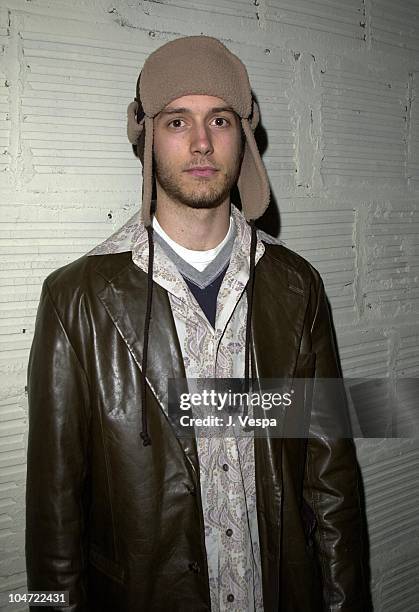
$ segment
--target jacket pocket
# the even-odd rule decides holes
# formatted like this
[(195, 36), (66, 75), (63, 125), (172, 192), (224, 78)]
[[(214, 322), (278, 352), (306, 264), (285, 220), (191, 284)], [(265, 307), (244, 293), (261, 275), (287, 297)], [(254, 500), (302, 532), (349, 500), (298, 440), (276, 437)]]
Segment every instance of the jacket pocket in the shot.
[(120, 583), (120, 584), (124, 584), (125, 580), (125, 574), (124, 570), (120, 565), (113, 561), (107, 558), (100, 553), (94, 548), (90, 548), (89, 556), (89, 560), (92, 565), (99, 571), (104, 574), (108, 577)]

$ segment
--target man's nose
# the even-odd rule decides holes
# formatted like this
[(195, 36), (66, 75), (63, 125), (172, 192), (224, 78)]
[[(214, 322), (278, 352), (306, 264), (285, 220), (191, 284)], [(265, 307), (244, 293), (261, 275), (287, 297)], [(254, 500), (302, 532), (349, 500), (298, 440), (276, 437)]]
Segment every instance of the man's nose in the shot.
[(202, 123), (195, 125), (192, 131), (191, 138), (191, 153), (199, 153), (203, 155), (207, 155), (213, 153), (213, 145), (210, 131), (209, 127)]

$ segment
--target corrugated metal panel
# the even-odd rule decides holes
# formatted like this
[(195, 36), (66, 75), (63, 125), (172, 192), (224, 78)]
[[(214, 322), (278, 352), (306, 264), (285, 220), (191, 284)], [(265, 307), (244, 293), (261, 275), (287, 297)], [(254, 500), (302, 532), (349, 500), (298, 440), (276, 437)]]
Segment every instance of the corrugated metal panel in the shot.
[(381, 602), (379, 612), (417, 612), (419, 608), (419, 596), (418, 587), (419, 563), (417, 557), (412, 554), (411, 558), (405, 559), (395, 559), (393, 566), (386, 569), (383, 573), (382, 579)]
[(404, 326), (398, 330), (398, 340), (394, 362), (395, 381), (394, 392), (397, 399), (397, 433), (402, 437), (414, 437), (419, 438), (419, 403), (418, 399), (419, 395), (419, 326), (409, 325), (411, 326)]
[(310, 210), (303, 210), (285, 211), (281, 213), (281, 222), (282, 226), (280, 238), (286, 242), (287, 246), (296, 251), (311, 262), (320, 272), (324, 281), (328, 297), (332, 305), (334, 317), (337, 323), (342, 316), (352, 315), (354, 307), (355, 252), (353, 238), (354, 213), (353, 209), (343, 209), (317, 208)]
[(365, 377), (383, 378), (388, 375), (389, 361), (389, 349), (388, 340), (384, 335), (382, 331), (366, 330), (364, 331), (352, 330), (349, 332), (338, 334), (339, 346), (339, 350), (342, 366), (343, 373), (345, 377)]
[(331, 33), (355, 39), (365, 39), (365, 30), (362, 24), (364, 20), (363, 4), (362, 0), (270, 0), (266, 0), (266, 20), (276, 23), (301, 27), (316, 31)]
[[(22, 387), (19, 395), (11, 395), (9, 385), (3, 385), (0, 394), (0, 474), (4, 475), (5, 473), (15, 469), (24, 469), (26, 460), (24, 441), (24, 436), (26, 431), (25, 414), (21, 406), (23, 394)], [(4, 486), (0, 489), (5, 495), (0, 497), (0, 521), (6, 531), (1, 533), (2, 529), (0, 526), (0, 531), (1, 535), (7, 535), (6, 523), (11, 522), (14, 512), (8, 512), (7, 508), (11, 506), (16, 507), (16, 484), (8, 483), (6, 479)]]
[(8, 602), (8, 595), (10, 592), (23, 594), (27, 592), (26, 581), (26, 574), (25, 571), (8, 575), (2, 580), (2, 583), (4, 590), (0, 595), (0, 603), (2, 612), (28, 612), (28, 607), (21, 604), (23, 603), (18, 603), (14, 605)]
[(0, 549), (2, 553), (0, 567), (1, 584), (0, 603), (0, 609), (10, 610), (13, 606), (6, 605), (8, 593), (17, 589), (23, 590), (26, 585), (24, 550), (24, 509), (26, 466), (26, 459), (25, 436), (27, 428), (26, 412), (23, 407), (25, 402), (24, 393), (24, 373), (26, 368), (21, 366), (19, 370), (19, 374), (5, 375), (4, 366), (10, 364), (4, 359), (5, 355), (1, 350), (0, 373), (2, 380), (2, 384), (0, 388)]
[[(419, 449), (416, 445), (409, 448), (406, 443), (405, 448), (395, 441), (390, 444), (386, 443), (382, 446), (383, 457), (372, 456), (372, 462), (363, 466), (363, 476), (365, 483), (365, 489), (370, 543), (373, 556), (378, 555), (377, 549), (382, 548), (388, 549), (399, 546), (402, 541), (412, 541), (419, 536), (419, 489), (417, 485), (419, 466)], [(377, 440), (377, 448), (381, 447)]]
[[(0, 69), (0, 173), (7, 171), (9, 162), (8, 151), (10, 131), (9, 104), (9, 83), (5, 73)], [(0, 66), (4, 65), (5, 59), (5, 50), (8, 44), (8, 15), (6, 9), (0, 9)]]
[(292, 115), (287, 94), (295, 74), (295, 63), (292, 59), (291, 53), (285, 53), (272, 49), (266, 49), (228, 44), (229, 48), (240, 56), (245, 63), (247, 67), (252, 88), (256, 93), (261, 112), (263, 128), (269, 135), (267, 146), (263, 158), (272, 182), (279, 185), (288, 180), (288, 185), (294, 182), (295, 166), (295, 152), (294, 148), (295, 136), (291, 120)]
[(262, 98), (260, 106), (263, 119), (263, 127), (269, 135), (268, 145), (263, 155), (263, 159), (270, 178), (274, 186), (283, 179), (288, 178), (288, 184), (291, 185), (294, 181), (294, 177), (296, 165), (295, 160), (295, 147), (294, 132), (290, 121), (291, 112), (287, 102), (283, 99), (276, 101), (270, 101)]
[[(83, 211), (80, 211), (80, 220), (64, 220), (59, 223), (53, 221), (35, 222), (22, 222), (17, 225), (2, 223), (2, 230), (8, 237), (3, 240), (0, 249), (0, 255), (4, 255), (0, 282), (2, 297), (2, 301), (8, 309), (2, 313), (8, 318), (22, 320), (22, 310), (23, 304), (30, 305), (31, 315), (33, 311), (31, 306), (38, 301), (41, 281), (47, 274), (61, 265), (68, 263), (87, 251), (113, 231), (109, 225), (99, 219), (95, 222), (88, 223), (83, 218)], [(17, 346), (16, 339), (9, 338), (8, 346), (15, 351)], [(31, 259), (36, 253), (36, 264), (33, 266)], [(26, 349), (29, 340), (25, 339), (24, 344)]]
[(126, 106), (133, 97), (136, 81), (140, 67), (149, 51), (140, 47), (108, 39), (99, 34), (83, 35), (77, 27), (70, 34), (68, 24), (52, 30), (48, 21), (32, 17), (25, 22), (25, 29), (22, 34), (25, 63), (24, 93), (22, 103), (24, 118), (22, 129), (23, 142), (31, 152), (32, 173), (52, 175), (99, 175), (105, 180), (109, 171), (114, 175), (135, 175), (138, 171), (138, 163), (135, 159), (126, 138)]
[(176, 18), (180, 19), (184, 17), (191, 19), (190, 11), (198, 11), (202, 12), (202, 19), (214, 19), (217, 15), (222, 16), (229, 16), (237, 18), (245, 18), (256, 21), (256, 7), (252, 1), (244, 0), (217, 0), (209, 2), (208, 0), (145, 0), (143, 3), (143, 8), (149, 15), (167, 17), (170, 9), (177, 9), (178, 14)]
[[(24, 379), (25, 365), (17, 362), (12, 365), (9, 360), (12, 350), (8, 351), (2, 340), (7, 332), (8, 321), (4, 319), (3, 314), (13, 314), (1, 287), (0, 289), (0, 485), (0, 547), (1, 553), (0, 565), (1, 587), (0, 601), (5, 604), (3, 610), (10, 607), (7, 603), (7, 592), (16, 587), (22, 588), (26, 583), (23, 536), (24, 514), (24, 487), (26, 472), (25, 434), (27, 427), (24, 409)], [(12, 118), (16, 120), (17, 98), (17, 85), (15, 67), (16, 39), (9, 38), (9, 13), (2, 5), (0, 12), (0, 185), (7, 190), (11, 185), (11, 128)], [(5, 201), (9, 200), (10, 195), (7, 191), (1, 199), (1, 219), (3, 220)], [(15, 122), (13, 138), (19, 131)], [(0, 274), (4, 274), (4, 266), (0, 264)], [(12, 89), (15, 96), (12, 100)]]
[(395, 371), (398, 376), (405, 377), (419, 377), (419, 353), (418, 349), (419, 345), (419, 325), (403, 327), (399, 330), (400, 338), (395, 363)]
[(406, 105), (407, 83), (402, 81), (380, 79), (376, 75), (333, 68), (327, 68), (322, 76), (322, 84), (324, 91), (322, 98), (322, 120), (324, 144), (323, 160), (321, 169), (322, 175), (326, 178), (332, 176), (383, 179), (404, 178), (406, 153), (405, 135), (406, 123)]
[(414, 210), (416, 204), (412, 203), (403, 210), (402, 205), (396, 210), (389, 210), (387, 206), (382, 210), (377, 210), (372, 216), (367, 232), (367, 252), (368, 256), (367, 273), (367, 280), (365, 290), (365, 300), (366, 308), (374, 311), (374, 317), (379, 310), (383, 314), (406, 314), (419, 311), (419, 288), (417, 282), (419, 270), (419, 211)]
[(14, 16), (24, 13), (28, 16), (42, 16), (47, 19), (56, 17), (61, 20), (75, 20), (79, 22), (77, 26), (82, 28), (85, 23), (90, 22), (96, 29), (109, 23), (109, 13), (105, 4), (100, 0), (36, 0), (34, 3), (33, 0), (3, 0), (3, 4), (7, 5)]
[(419, 72), (412, 73), (412, 88), (410, 98), (409, 135), (408, 133), (408, 148), (409, 154), (407, 172), (408, 177), (414, 181), (419, 181)]
[(0, 250), (0, 259), (2, 263), (0, 275), (0, 289), (1, 293), (0, 310), (1, 317), (4, 322), (0, 327), (0, 358), (1, 370), (10, 374), (15, 371), (19, 364), (26, 362), (33, 334), (34, 318), (38, 302), (40, 289), (43, 279), (56, 268), (76, 259), (114, 231), (111, 224), (105, 221), (105, 212), (101, 221), (99, 210), (96, 219), (89, 222), (85, 217), (84, 211), (80, 210), (78, 215), (60, 215), (62, 221), (54, 220), (54, 211), (45, 211), (43, 221), (22, 221), (18, 224), (3, 222), (1, 226), (4, 237)]
[(419, 39), (418, 35), (419, 21), (419, 6), (416, 0), (404, 0), (397, 2), (393, 0), (371, 0), (371, 34), (372, 40), (389, 45), (407, 49), (419, 50)]

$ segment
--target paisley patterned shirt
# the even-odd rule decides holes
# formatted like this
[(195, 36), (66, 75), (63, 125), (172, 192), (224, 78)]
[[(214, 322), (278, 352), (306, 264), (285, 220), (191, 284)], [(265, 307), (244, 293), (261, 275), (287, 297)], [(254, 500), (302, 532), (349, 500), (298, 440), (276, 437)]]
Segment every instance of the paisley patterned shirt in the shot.
[[(197, 437), (200, 472), (200, 479), (212, 612), (236, 611), (241, 612), (263, 612), (261, 567), (257, 519), (254, 453), (254, 438), (230, 436)], [(244, 374), (244, 354), (247, 301), (245, 287), (249, 277), (250, 228), (237, 208), (232, 205), (232, 214), (236, 229), (236, 236), (228, 268), (221, 285), (217, 300), (215, 327), (211, 326), (176, 266), (156, 242), (153, 272), (153, 280), (167, 290), (181, 347), (187, 378), (242, 378)], [(132, 261), (142, 270), (148, 272), (148, 246), (147, 233), (136, 214), (119, 230), (88, 254), (93, 255), (132, 250)], [(270, 236), (258, 231), (256, 262), (262, 257), (265, 249), (261, 237), (266, 242), (275, 242)]]

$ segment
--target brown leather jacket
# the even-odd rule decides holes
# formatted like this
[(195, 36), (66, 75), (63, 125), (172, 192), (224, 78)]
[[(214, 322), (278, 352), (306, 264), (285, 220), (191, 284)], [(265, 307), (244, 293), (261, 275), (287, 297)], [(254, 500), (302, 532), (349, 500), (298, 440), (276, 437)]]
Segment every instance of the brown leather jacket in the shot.
[[(185, 377), (183, 363), (167, 293), (155, 284), (150, 334), (147, 398), (149, 432), (154, 444), (144, 448), (139, 437), (140, 370), (147, 276), (132, 263), (130, 253), (85, 257), (51, 274), (43, 286), (29, 368), (29, 423), (26, 544), (28, 587), (33, 590), (70, 590), (70, 611), (173, 612), (204, 612), (210, 609), (197, 450), (194, 439), (177, 439), (159, 404), (167, 400), (167, 378)], [(354, 446), (350, 439), (330, 439), (321, 436), (305, 439), (255, 439), (258, 523), (261, 551), (265, 612), (308, 612), (329, 611), (364, 612), (360, 507)], [(282, 246), (268, 245), (256, 268), (252, 332), (252, 354), (258, 378), (307, 377), (339, 377), (324, 287), (316, 271), (304, 260)]]

